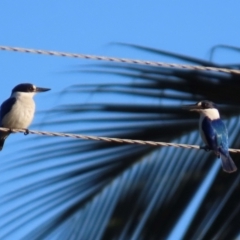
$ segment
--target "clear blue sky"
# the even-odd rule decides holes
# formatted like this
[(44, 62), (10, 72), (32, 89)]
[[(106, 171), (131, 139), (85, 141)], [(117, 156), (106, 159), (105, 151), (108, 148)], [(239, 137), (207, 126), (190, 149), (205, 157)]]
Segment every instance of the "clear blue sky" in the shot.
[[(63, 1), (20, 1), (13, 3), (2, 1), (0, 5), (0, 19), (1, 27), (0, 44), (14, 46), (94, 54), (137, 58), (158, 59), (155, 57), (125, 48), (109, 45), (113, 41), (139, 44), (159, 48), (203, 58), (207, 58), (210, 47), (216, 44), (221, 43), (239, 46), (239, 30), (238, 12), (240, 4), (235, 2), (222, 3), (218, 1), (202, 1), (198, 3), (190, 1), (106, 1), (76, 1), (67, 2)], [(60, 72), (74, 69), (74, 65), (87, 62), (81, 60), (71, 59), (62, 59), (54, 57), (40, 56), (7, 52), (0, 52), (1, 56), (0, 60), (1, 78), (0, 101), (6, 98), (13, 86), (19, 83), (28, 81), (40, 85), (52, 87), (54, 93), (84, 77), (74, 75), (66, 76)], [(230, 60), (221, 56), (227, 52), (219, 51), (220, 58)], [(231, 61), (234, 57), (238, 58), (237, 54), (231, 54)], [(86, 75), (89, 79), (93, 79), (92, 75)], [(41, 102), (40, 97), (36, 100)]]
[[(31, 1), (21, 0), (23, 1), (0, 1), (0, 45), (16, 46), (21, 47), (101, 55), (173, 62), (171, 59), (161, 58), (137, 51), (109, 44), (115, 42), (133, 43), (171, 51), (202, 58), (208, 59), (209, 48), (217, 44), (223, 44), (240, 46), (239, 18), (240, 1), (211, 1), (207, 0), (197, 1), (162, 1), (158, 0), (142, 1), (137, 0), (127, 1), (114, 1), (110, 0), (100, 1), (81, 1), (77, 0), (67, 1), (49, 1), (45, 0)], [(42, 87), (51, 87), (52, 91), (36, 97), (37, 106), (39, 110), (48, 109), (56, 106), (56, 93), (72, 84), (83, 82), (94, 82), (103, 80), (114, 81), (113, 77), (94, 74), (71, 74), (67, 71), (75, 70), (82, 64), (91, 64), (91, 61), (43, 56), (9, 52), (0, 52), (0, 102), (6, 99), (10, 94), (12, 88), (16, 85), (23, 82), (30, 82)], [(214, 60), (221, 63), (230, 63), (239, 62), (240, 54), (221, 50), (217, 53)], [(12, 152), (12, 143), (25, 137), (21, 135), (14, 135), (7, 140), (2, 157)], [(40, 122), (40, 118), (36, 116), (34, 123)], [(25, 147), (17, 145), (16, 148)]]

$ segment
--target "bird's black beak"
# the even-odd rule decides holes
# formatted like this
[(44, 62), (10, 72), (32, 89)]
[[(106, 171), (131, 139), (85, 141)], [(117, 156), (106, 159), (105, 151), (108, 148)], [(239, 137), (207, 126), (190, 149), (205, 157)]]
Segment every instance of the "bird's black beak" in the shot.
[(191, 111), (199, 111), (201, 108), (202, 107), (195, 104), (193, 105), (183, 105), (182, 108), (183, 109)]
[(50, 88), (46, 88), (36, 87), (35, 92), (43, 92), (51, 90)]

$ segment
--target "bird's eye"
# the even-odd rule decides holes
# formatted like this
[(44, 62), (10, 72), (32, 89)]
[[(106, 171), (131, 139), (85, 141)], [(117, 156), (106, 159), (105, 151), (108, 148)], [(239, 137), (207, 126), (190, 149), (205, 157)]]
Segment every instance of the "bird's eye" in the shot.
[(203, 109), (204, 108), (208, 108), (208, 103), (204, 102), (202, 104)]

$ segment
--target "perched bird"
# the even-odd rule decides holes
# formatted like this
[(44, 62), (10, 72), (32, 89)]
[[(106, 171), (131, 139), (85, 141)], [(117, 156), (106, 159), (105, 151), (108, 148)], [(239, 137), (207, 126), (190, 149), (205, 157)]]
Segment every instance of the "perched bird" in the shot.
[(212, 150), (216, 154), (219, 159), (220, 156), (222, 163), (222, 167), (224, 171), (229, 173), (233, 172), (237, 170), (237, 168), (230, 155), (228, 151), (228, 134), (227, 129), (224, 123), (220, 118), (220, 115), (216, 105), (212, 102), (206, 100), (196, 103), (198, 104), (185, 106), (183, 107), (191, 111), (196, 111), (200, 113), (200, 117), (199, 126), (200, 133), (203, 140), (206, 145), (204, 148), (206, 150)]
[[(27, 129), (31, 123), (33, 119), (35, 110), (35, 103), (33, 97), (36, 93), (40, 92), (44, 92), (50, 90), (49, 88), (41, 88), (29, 83), (20, 84), (13, 88), (10, 98), (3, 102), (1, 106), (0, 117), (0, 126), (12, 129), (16, 128), (23, 129)], [(11, 132), (0, 132), (0, 151), (2, 150), (5, 140)]]

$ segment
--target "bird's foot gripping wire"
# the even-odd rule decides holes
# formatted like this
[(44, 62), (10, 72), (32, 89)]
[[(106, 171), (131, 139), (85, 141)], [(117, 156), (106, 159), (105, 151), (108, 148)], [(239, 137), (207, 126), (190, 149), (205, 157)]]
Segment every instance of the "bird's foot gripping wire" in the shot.
[(13, 129), (11, 128), (9, 128), (8, 132), (10, 133), (14, 133)]
[(24, 135), (28, 135), (29, 134), (29, 130), (27, 129), (25, 129)]
[(208, 147), (210, 146), (204, 145), (206, 146), (201, 146), (200, 149), (202, 149), (208, 152), (208, 151), (212, 150)]

